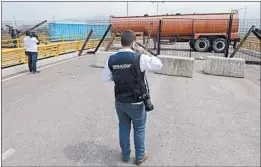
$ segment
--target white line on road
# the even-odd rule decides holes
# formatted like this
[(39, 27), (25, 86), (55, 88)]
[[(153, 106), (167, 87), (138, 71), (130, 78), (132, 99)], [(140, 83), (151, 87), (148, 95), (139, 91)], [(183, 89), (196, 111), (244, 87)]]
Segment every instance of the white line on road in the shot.
[(15, 151), (15, 150), (11, 148), (9, 149), (2, 154), (2, 160), (4, 160), (8, 157), (12, 155)]
[[(68, 60), (63, 61), (53, 64), (45, 66), (41, 68), (38, 69), (40, 70), (51, 67), (57, 65), (65, 63), (73, 60), (78, 58), (80, 57), (76, 57), (72, 58)], [(8, 78), (1, 81), (4, 82), (18, 77), (23, 76), (30, 73), (31, 72), (26, 72), (28, 73), (24, 73)]]

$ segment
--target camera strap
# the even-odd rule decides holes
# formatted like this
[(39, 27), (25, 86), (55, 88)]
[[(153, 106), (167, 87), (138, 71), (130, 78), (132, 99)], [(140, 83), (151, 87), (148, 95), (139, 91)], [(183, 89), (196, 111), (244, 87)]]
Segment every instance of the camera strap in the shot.
[(144, 77), (146, 88), (148, 93), (150, 94), (150, 91), (148, 83), (147, 78), (144, 72)]
[[(140, 58), (142, 54), (140, 53), (136, 53), (137, 59), (136, 57), (136, 62), (134, 63), (135, 65), (135, 70), (140, 70), (139, 61), (140, 63)], [(142, 76), (144, 77), (145, 85), (147, 93), (150, 93), (149, 88), (149, 87), (146, 75), (145, 71), (141, 73), (144, 74)]]

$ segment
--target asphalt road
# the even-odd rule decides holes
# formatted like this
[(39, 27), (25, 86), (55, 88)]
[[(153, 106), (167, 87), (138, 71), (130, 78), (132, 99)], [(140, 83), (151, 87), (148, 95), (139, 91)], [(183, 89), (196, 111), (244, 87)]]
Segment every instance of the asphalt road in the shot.
[[(132, 149), (132, 158), (130, 162), (126, 164), (121, 162), (120, 151), (118, 143), (118, 124), (114, 106), (113, 83), (103, 83), (101, 77), (102, 69), (90, 66), (95, 63), (95, 55), (79, 58), (63, 64), (44, 69), (40, 74), (35, 75), (29, 74), (6, 81), (2, 83), (2, 152), (5, 156), (2, 162), (4, 166), (29, 166), (33, 165), (42, 166), (118, 166), (133, 165), (134, 149)], [(143, 166), (161, 166), (165, 165), (172, 166), (230, 166), (234, 165), (247, 166), (260, 166), (260, 66), (247, 66), (244, 79), (205, 75), (201, 73), (203, 61), (196, 61), (197, 68), (193, 78), (174, 77), (152, 74), (148, 75), (155, 110), (149, 113), (147, 125), (146, 144), (149, 157)]]

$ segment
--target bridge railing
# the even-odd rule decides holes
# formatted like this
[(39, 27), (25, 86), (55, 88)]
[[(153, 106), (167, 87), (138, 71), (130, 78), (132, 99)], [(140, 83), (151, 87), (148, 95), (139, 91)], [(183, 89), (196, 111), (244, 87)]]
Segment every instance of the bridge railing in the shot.
[[(56, 36), (52, 36), (50, 37), (46, 35), (39, 35), (40, 45), (43, 45), (53, 43), (61, 42), (76, 41), (85, 40), (87, 34), (83, 35), (72, 35)], [(17, 49), (18, 48), (24, 47), (23, 40), (24, 36), (22, 36), (22, 37), (14, 39), (9, 38), (2, 40), (2, 48), (12, 48), (15, 44)], [(94, 39), (96, 38), (94, 37), (93, 37)]]
[[(75, 52), (79, 51), (84, 42), (84, 40), (80, 41), (64, 42), (50, 44), (46, 45), (39, 45), (38, 48), (38, 60), (50, 57), (60, 56), (60, 55), (68, 53)], [(2, 50), (2, 68), (13, 66), (21, 64), (27, 64), (28, 59), (26, 55), (25, 54), (25, 48), (14, 48), (12, 49), (8, 49)], [(85, 48), (86, 49), (88, 49), (95, 48), (100, 39), (91, 39), (87, 44)]]

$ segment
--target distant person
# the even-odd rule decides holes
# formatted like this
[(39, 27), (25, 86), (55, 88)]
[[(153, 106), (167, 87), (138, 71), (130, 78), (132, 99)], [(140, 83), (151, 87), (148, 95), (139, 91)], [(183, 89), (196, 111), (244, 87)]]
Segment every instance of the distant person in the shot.
[[(121, 38), (122, 49), (115, 54), (110, 56), (108, 61), (104, 69), (103, 75), (103, 79), (105, 82), (114, 81), (115, 85), (115, 106), (119, 121), (119, 143), (121, 148), (123, 161), (126, 162), (129, 160), (131, 151), (130, 146), (130, 139), (131, 121), (134, 129), (134, 140), (136, 160), (136, 165), (140, 165), (142, 163), (148, 158), (148, 154), (145, 150), (145, 133), (147, 113), (146, 114), (145, 107), (146, 107), (143, 96), (146, 92), (146, 86), (144, 77), (147, 70), (159, 70), (163, 67), (161, 60), (156, 57), (147, 55), (143, 53), (144, 49), (134, 44), (135, 42), (136, 36), (133, 31), (127, 30), (122, 33)], [(133, 50), (131, 49), (132, 45), (134, 47)]]
[(14, 43), (13, 48), (17, 48), (17, 40), (18, 34), (21, 32), (19, 31), (18, 30), (13, 28), (11, 31), (11, 37), (13, 40), (13, 45)]
[(29, 71), (33, 73), (33, 74), (38, 73), (41, 71), (37, 71), (37, 63), (38, 55), (37, 48), (37, 44), (39, 44), (39, 41), (34, 37), (32, 37), (29, 31), (26, 31), (26, 35), (23, 40), (24, 42), (25, 47), (26, 49), (25, 53), (28, 57), (28, 63)]

